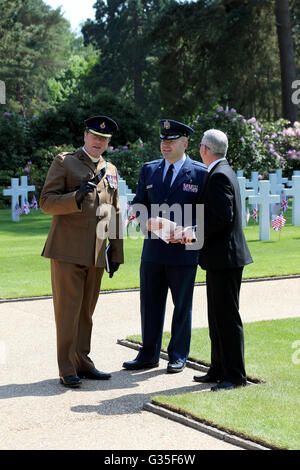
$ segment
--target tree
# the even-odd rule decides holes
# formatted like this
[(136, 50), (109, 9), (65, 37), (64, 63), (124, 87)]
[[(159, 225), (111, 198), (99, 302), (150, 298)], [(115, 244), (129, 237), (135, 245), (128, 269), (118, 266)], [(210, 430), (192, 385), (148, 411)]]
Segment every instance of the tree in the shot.
[(72, 98), (73, 95), (81, 91), (84, 94), (89, 87), (86, 82), (86, 78), (97, 63), (101, 60), (98, 53), (94, 49), (92, 45), (85, 47), (83, 44), (83, 39), (81, 35), (72, 39), (70, 46), (70, 54), (65, 63), (65, 67), (48, 80), (50, 104), (56, 107), (61, 102)]
[(275, 11), (279, 50), (280, 56), (281, 78), (282, 102), (282, 117), (294, 123), (297, 119), (298, 115), (297, 104), (293, 103), (291, 98), (293, 93), (292, 84), (296, 79), (296, 71), (294, 57), (294, 53), (289, 6), (289, 0), (275, 0)]
[(167, 5), (174, 4), (175, 0), (97, 0), (95, 6), (96, 10), (95, 21), (90, 20), (85, 23), (82, 29), (85, 44), (92, 44), (101, 52), (101, 61), (95, 67), (91, 75), (92, 88), (107, 87), (115, 93), (119, 93), (129, 100), (133, 100), (136, 106), (141, 110), (150, 110), (158, 100), (152, 98), (155, 91), (155, 83), (157, 79), (156, 60), (156, 53), (157, 45), (153, 45), (148, 39), (149, 34), (156, 20), (162, 13)]
[(236, 108), (243, 114), (268, 119), (278, 119), (281, 115), (280, 84), (280, 72), (274, 9), (274, 0), (199, 0), (195, 2), (179, 3), (170, 9), (161, 17), (152, 34), (153, 41), (162, 44), (164, 52), (158, 57), (159, 89), (162, 105), (170, 114), (179, 116), (190, 115), (202, 109), (210, 109), (217, 103)]
[(69, 49), (70, 31), (69, 23), (63, 18), (59, 9), (53, 10), (41, 0), (12, 0), (8, 2), (4, 0), (0, 0), (1, 15), (0, 24), (1, 43), (0, 48), (0, 77), (6, 84), (9, 109), (21, 113), (24, 117), (30, 113), (34, 113), (48, 106), (47, 102), (48, 84), (47, 79), (64, 66), (64, 61)]

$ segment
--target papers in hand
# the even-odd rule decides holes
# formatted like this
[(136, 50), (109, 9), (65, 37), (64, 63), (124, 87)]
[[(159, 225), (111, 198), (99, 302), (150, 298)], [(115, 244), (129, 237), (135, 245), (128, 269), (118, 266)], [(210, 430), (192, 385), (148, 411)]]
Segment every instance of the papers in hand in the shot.
[(162, 224), (162, 228), (155, 230), (151, 230), (152, 232), (160, 238), (167, 243), (169, 243), (168, 239), (170, 238), (172, 232), (174, 232), (177, 226), (177, 224), (176, 223), (165, 218), (159, 217), (155, 217), (157, 218), (150, 219), (151, 223), (153, 222), (154, 225)]

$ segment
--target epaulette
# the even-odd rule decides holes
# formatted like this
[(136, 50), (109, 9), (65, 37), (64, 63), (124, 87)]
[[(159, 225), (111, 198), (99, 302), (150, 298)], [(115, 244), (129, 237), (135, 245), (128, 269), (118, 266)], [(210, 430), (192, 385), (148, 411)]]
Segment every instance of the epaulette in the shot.
[(55, 160), (60, 161), (62, 162), (69, 153), (72, 153), (70, 152), (62, 152), (60, 153), (54, 157)]
[(201, 162), (194, 160), (192, 160), (192, 162), (193, 164), (202, 168), (206, 170), (207, 170), (207, 168), (205, 164)]
[(147, 162), (145, 162), (144, 165), (156, 164), (157, 163), (161, 161), (161, 159), (156, 159), (158, 160), (154, 160)]

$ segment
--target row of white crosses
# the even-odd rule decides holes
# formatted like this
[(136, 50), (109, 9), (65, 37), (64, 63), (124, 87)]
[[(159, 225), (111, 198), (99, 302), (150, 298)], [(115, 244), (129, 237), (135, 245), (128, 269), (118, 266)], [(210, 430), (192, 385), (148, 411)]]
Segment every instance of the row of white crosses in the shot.
[[(11, 178), (11, 188), (3, 190), (3, 196), (11, 196), (11, 215), (12, 221), (17, 222), (19, 221), (19, 215), (14, 208), (19, 207), (23, 209), (26, 199), (28, 202), (28, 192), (35, 191), (35, 185), (28, 185), (27, 176), (21, 176), (21, 185), (19, 185), (19, 178)], [(20, 196), (21, 198), (21, 207), (20, 204)]]
[[(14, 208), (19, 207), (23, 208), (26, 199), (28, 202), (28, 192), (35, 191), (35, 186), (31, 185), (28, 185), (27, 176), (21, 176), (21, 184), (19, 184), (19, 178), (11, 178), (11, 188), (3, 190), (3, 195), (11, 197), (11, 215), (12, 221), (17, 222), (19, 221), (19, 215)], [(125, 221), (127, 209), (127, 202), (132, 201), (135, 195), (128, 187), (124, 179), (119, 176), (119, 198), (121, 210), (123, 216)], [(21, 206), (20, 203), (20, 196), (21, 198)]]
[(119, 202), (123, 220), (126, 221), (127, 219), (128, 202), (132, 201), (135, 195), (128, 187), (125, 180), (119, 175), (118, 180), (118, 188)]
[(246, 224), (245, 217), (245, 207), (247, 197), (250, 204), (257, 204), (259, 207), (259, 232), (260, 240), (270, 240), (270, 217), (272, 209), (269, 208), (274, 206), (275, 204), (280, 203), (280, 196), (281, 194), (288, 197), (293, 197), (292, 225), (300, 225), (300, 171), (294, 171), (291, 182), (286, 178), (282, 178), (282, 171), (278, 170), (276, 174), (270, 174), (270, 180), (258, 180), (258, 172), (252, 172), (250, 181), (243, 177), (241, 171), (237, 172), (240, 189), (242, 205), (242, 223), (244, 228)]
[[(255, 204), (259, 205), (259, 226), (260, 240), (270, 240), (270, 206), (280, 202), (280, 194), (291, 197), (293, 197), (292, 225), (300, 225), (300, 172), (295, 171), (290, 182), (286, 179), (283, 179), (280, 172), (274, 175), (270, 174), (270, 180), (258, 180), (258, 172), (252, 172), (252, 180), (248, 181), (244, 176), (237, 176), (239, 181), (242, 205), (242, 225), (246, 226), (245, 217), (245, 209), (246, 199), (248, 198), (250, 204)], [(20, 202), (19, 198), (21, 197), (21, 208), (24, 207), (25, 200), (28, 200), (28, 192), (35, 191), (35, 186), (27, 184), (27, 176), (21, 176), (21, 185), (19, 185), (19, 178), (11, 178), (11, 189), (3, 189), (3, 195), (7, 196), (11, 196), (11, 215), (13, 221), (19, 221), (19, 216), (14, 209)], [(127, 187), (125, 180), (119, 177), (119, 197), (122, 214), (126, 219), (127, 206), (127, 202), (132, 201), (135, 195)], [(283, 183), (290, 187), (285, 188)]]

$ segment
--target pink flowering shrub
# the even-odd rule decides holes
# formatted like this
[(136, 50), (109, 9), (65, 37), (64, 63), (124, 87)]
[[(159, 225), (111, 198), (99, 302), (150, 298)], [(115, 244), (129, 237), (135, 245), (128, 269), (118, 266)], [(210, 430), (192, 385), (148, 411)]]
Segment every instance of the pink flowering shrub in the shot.
[(229, 148), (227, 156), (228, 160), (235, 170), (244, 170), (245, 176), (249, 177), (252, 171), (257, 171), (265, 177), (269, 173), (277, 169), (282, 169), (285, 175), (290, 177), (294, 170), (300, 170), (300, 123), (296, 121), (292, 127), (289, 122), (281, 119), (275, 122), (258, 121), (255, 117), (247, 118), (241, 115), (233, 108), (230, 109), (219, 106), (212, 112), (199, 115), (194, 120), (191, 125), (196, 131), (190, 139), (189, 151), (190, 157), (200, 160), (199, 151), (199, 146), (203, 134), (205, 130), (212, 128), (220, 129), (227, 134), (229, 141)]

